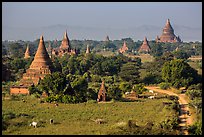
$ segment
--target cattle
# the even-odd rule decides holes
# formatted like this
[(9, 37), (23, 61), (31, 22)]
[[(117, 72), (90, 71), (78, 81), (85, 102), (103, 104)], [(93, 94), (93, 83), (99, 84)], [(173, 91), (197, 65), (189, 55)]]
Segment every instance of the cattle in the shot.
[(36, 129), (37, 125), (37, 122), (33, 122), (29, 125), (35, 127)]
[(151, 99), (154, 99), (154, 96), (150, 96), (147, 98)]

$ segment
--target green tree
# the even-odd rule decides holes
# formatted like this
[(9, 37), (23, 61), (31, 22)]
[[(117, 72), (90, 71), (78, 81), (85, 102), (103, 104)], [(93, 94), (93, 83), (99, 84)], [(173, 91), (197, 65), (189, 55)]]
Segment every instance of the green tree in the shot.
[(119, 73), (119, 75), (122, 79), (122, 80), (132, 83), (130, 84), (135, 84), (139, 82), (139, 68), (141, 67), (137, 66), (138, 65), (134, 62), (129, 62), (127, 63), (122, 65), (121, 69)]
[(188, 86), (197, 82), (198, 74), (196, 70), (191, 67), (190, 66), (190, 65), (183, 60), (179, 59), (176, 59), (169, 62), (167, 62), (163, 65), (162, 72), (162, 77), (167, 83), (171, 83), (171, 85), (177, 88), (184, 86), (188, 87)]
[(41, 80), (40, 81), (38, 87), (41, 91), (44, 91), (50, 95), (50, 94), (55, 95), (59, 94), (62, 95), (69, 94), (73, 94), (73, 90), (70, 85), (69, 81), (66, 80), (66, 76), (63, 74), (59, 72), (54, 72), (54, 73), (47, 75)]

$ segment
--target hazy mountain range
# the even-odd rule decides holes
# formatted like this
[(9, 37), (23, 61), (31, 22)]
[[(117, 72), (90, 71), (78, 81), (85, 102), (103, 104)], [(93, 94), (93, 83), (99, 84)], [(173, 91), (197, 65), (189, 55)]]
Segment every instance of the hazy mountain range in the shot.
[[(154, 40), (158, 34), (159, 37), (162, 33), (162, 30), (164, 26), (160, 27), (151, 25), (145, 25), (136, 27), (118, 28), (105, 28), (97, 27), (99, 28), (94, 27), (76, 26), (71, 26), (67, 25), (57, 24), (58, 25), (53, 25), (49, 26), (34, 28), (17, 27), (5, 26), (2, 27), (2, 40), (30, 40), (32, 41), (37, 39), (42, 35), (43, 35), (45, 40), (61, 40), (65, 31), (67, 30), (68, 36), (71, 40), (75, 39), (78, 40), (82, 40), (86, 39), (93, 40), (104, 40), (107, 35), (108, 35), (111, 40), (121, 39), (130, 37), (131, 38), (135, 41), (139, 40), (143, 40), (145, 36), (146, 36), (148, 40)], [(172, 27), (174, 28), (174, 32), (177, 37), (179, 35), (182, 40), (186, 42), (193, 41), (202, 41), (202, 28), (194, 28), (186, 26), (176, 25), (173, 24)]]

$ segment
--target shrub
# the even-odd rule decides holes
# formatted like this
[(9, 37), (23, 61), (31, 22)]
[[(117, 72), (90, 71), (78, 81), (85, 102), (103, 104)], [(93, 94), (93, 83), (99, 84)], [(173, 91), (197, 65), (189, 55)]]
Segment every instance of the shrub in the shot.
[(138, 94), (142, 94), (143, 92), (147, 90), (147, 89), (144, 88), (144, 84), (142, 83), (138, 84), (135, 84), (132, 89), (134, 91)]
[(160, 88), (162, 89), (166, 89), (170, 88), (170, 84), (169, 83), (161, 82), (159, 85)]

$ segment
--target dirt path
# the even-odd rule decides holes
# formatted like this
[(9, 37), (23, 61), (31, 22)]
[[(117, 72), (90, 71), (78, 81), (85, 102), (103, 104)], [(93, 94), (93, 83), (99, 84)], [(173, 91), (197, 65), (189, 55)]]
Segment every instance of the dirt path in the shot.
[(187, 135), (188, 135), (187, 126), (192, 124), (193, 121), (192, 118), (193, 120), (192, 116), (190, 116), (186, 113), (189, 112), (188, 100), (184, 98), (186, 98), (186, 95), (184, 94), (177, 94), (167, 90), (163, 90), (158, 87), (154, 86), (147, 86), (144, 88), (155, 91), (156, 92), (164, 93), (170, 95), (174, 95), (179, 97), (179, 98), (178, 102), (179, 100), (180, 109), (180, 113), (179, 117), (181, 121), (182, 122), (178, 125), (180, 126), (182, 130), (182, 134)]

